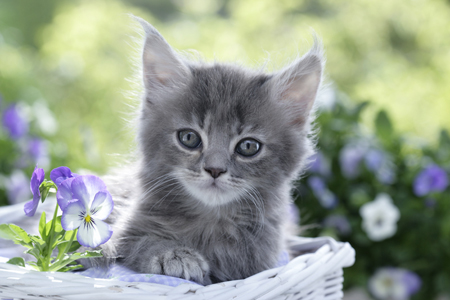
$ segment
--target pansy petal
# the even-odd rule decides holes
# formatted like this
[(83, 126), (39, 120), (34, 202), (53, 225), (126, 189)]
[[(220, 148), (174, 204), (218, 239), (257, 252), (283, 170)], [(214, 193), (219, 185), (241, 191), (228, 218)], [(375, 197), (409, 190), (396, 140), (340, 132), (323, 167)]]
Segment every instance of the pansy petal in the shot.
[(40, 196), (39, 188), (40, 184), (44, 181), (45, 175), (45, 173), (43, 169), (36, 166), (32, 174), (31, 180), (30, 183), (30, 189), (33, 194), (39, 193)]
[(39, 203), (40, 196), (35, 195), (32, 200), (24, 204), (24, 211), (27, 216), (30, 217), (34, 216), (37, 209), (37, 207)]
[(81, 200), (85, 202), (85, 207), (89, 207), (95, 196), (99, 191), (106, 190), (106, 186), (101, 179), (93, 175), (83, 175), (75, 178), (72, 182), (72, 190), (74, 197)]
[(86, 247), (94, 248), (100, 245), (105, 243), (109, 240), (112, 235), (112, 230), (108, 224), (100, 220), (95, 219), (91, 219), (90, 223), (83, 222), (83, 224), (79, 227), (77, 235), (77, 239), (80, 244)]
[(86, 208), (84, 205), (83, 201), (77, 200), (79, 199), (75, 199), (71, 201), (67, 204), (67, 205), (63, 211), (63, 214), (61, 220), (61, 224), (64, 229), (64, 230), (68, 231), (73, 230), (79, 227), (83, 223), (84, 217), (86, 214)]
[(114, 205), (111, 194), (107, 191), (105, 190), (99, 192), (95, 195), (94, 200), (91, 206), (90, 210), (92, 214), (95, 219), (103, 220), (107, 218), (113, 209)]
[(73, 199), (74, 198), (72, 192), (71, 184), (74, 179), (75, 178), (69, 178), (62, 182), (60, 186), (58, 186), (58, 190), (56, 196), (59, 205), (62, 211), (65, 209), (69, 201)]
[(68, 167), (62, 166), (57, 168), (56, 168), (51, 171), (50, 176), (51, 180), (58, 186), (66, 179), (74, 177), (71, 171)]

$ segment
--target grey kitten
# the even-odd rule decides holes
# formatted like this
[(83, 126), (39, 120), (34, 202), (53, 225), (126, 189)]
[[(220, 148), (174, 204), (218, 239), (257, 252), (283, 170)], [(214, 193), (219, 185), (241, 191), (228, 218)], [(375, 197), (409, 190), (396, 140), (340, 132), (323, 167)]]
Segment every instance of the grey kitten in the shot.
[(288, 218), (288, 207), (291, 201), (291, 182), (297, 178), (313, 148), (309, 138), (311, 109), (321, 82), (323, 59), (318, 41), (308, 53), (283, 70), (270, 74), (226, 64), (187, 61), (176, 54), (156, 29), (142, 19), (137, 18), (146, 32), (142, 60), (145, 91), (142, 101), (138, 137), (140, 159), (136, 166), (136, 175), (131, 171), (127, 183), (110, 181), (108, 185), (115, 202), (115, 212), (109, 220), (115, 231), (113, 238), (104, 248), (106, 257), (116, 257), (126, 266), (138, 272), (170, 275), (206, 284), (245, 278), (275, 266), (284, 246), (283, 226)]

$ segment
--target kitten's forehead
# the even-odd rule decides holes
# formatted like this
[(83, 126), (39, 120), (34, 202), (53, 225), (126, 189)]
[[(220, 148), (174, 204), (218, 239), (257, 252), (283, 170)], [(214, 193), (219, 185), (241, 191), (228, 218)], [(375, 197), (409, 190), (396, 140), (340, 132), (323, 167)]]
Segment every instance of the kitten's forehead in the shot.
[(186, 110), (190, 110), (195, 121), (199, 126), (207, 131), (213, 131), (218, 124), (224, 129), (226, 128), (239, 134), (248, 129), (256, 126), (255, 121), (262, 117), (270, 104), (268, 90), (263, 84), (270, 77), (264, 74), (253, 74), (235, 67), (218, 65), (208, 67), (204, 67), (192, 70), (193, 78), (190, 87), (191, 90), (184, 104), (187, 105)]

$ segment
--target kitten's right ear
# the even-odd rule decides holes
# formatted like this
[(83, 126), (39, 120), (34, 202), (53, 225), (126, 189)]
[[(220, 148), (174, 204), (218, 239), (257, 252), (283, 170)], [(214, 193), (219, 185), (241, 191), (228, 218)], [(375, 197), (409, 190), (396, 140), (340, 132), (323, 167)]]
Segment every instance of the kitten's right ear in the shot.
[(143, 78), (146, 89), (159, 88), (166, 88), (176, 86), (185, 83), (190, 74), (188, 67), (178, 58), (175, 52), (156, 29), (146, 21), (138, 17), (133, 16), (142, 26), (146, 34), (142, 57), (143, 61)]
[(303, 125), (308, 120), (310, 112), (313, 106), (322, 78), (324, 59), (322, 47), (320, 42), (317, 37), (314, 37), (314, 44), (308, 53), (277, 74), (275, 76), (273, 84), (275, 85), (276, 97), (280, 102), (287, 106), (293, 124)]

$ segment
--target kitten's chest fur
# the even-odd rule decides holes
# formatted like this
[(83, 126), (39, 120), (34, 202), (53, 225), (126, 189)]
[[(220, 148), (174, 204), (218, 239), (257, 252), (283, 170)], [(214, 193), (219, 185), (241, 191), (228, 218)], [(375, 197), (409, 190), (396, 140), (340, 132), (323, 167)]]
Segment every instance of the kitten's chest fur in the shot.
[[(219, 207), (191, 206), (185, 204), (187, 195), (183, 195), (170, 199), (166, 199), (164, 204), (158, 204), (157, 200), (158, 196), (147, 199), (146, 203), (138, 208), (140, 219), (144, 220), (138, 234), (155, 234), (162, 238), (173, 239), (185, 246), (196, 250), (204, 256), (211, 268), (211, 280), (215, 282), (244, 278), (264, 270), (275, 266), (279, 255), (282, 250), (281, 219), (277, 214), (271, 213), (270, 217), (265, 215), (263, 208), (234, 205)], [(262, 248), (266, 250), (264, 252), (258, 251)]]

